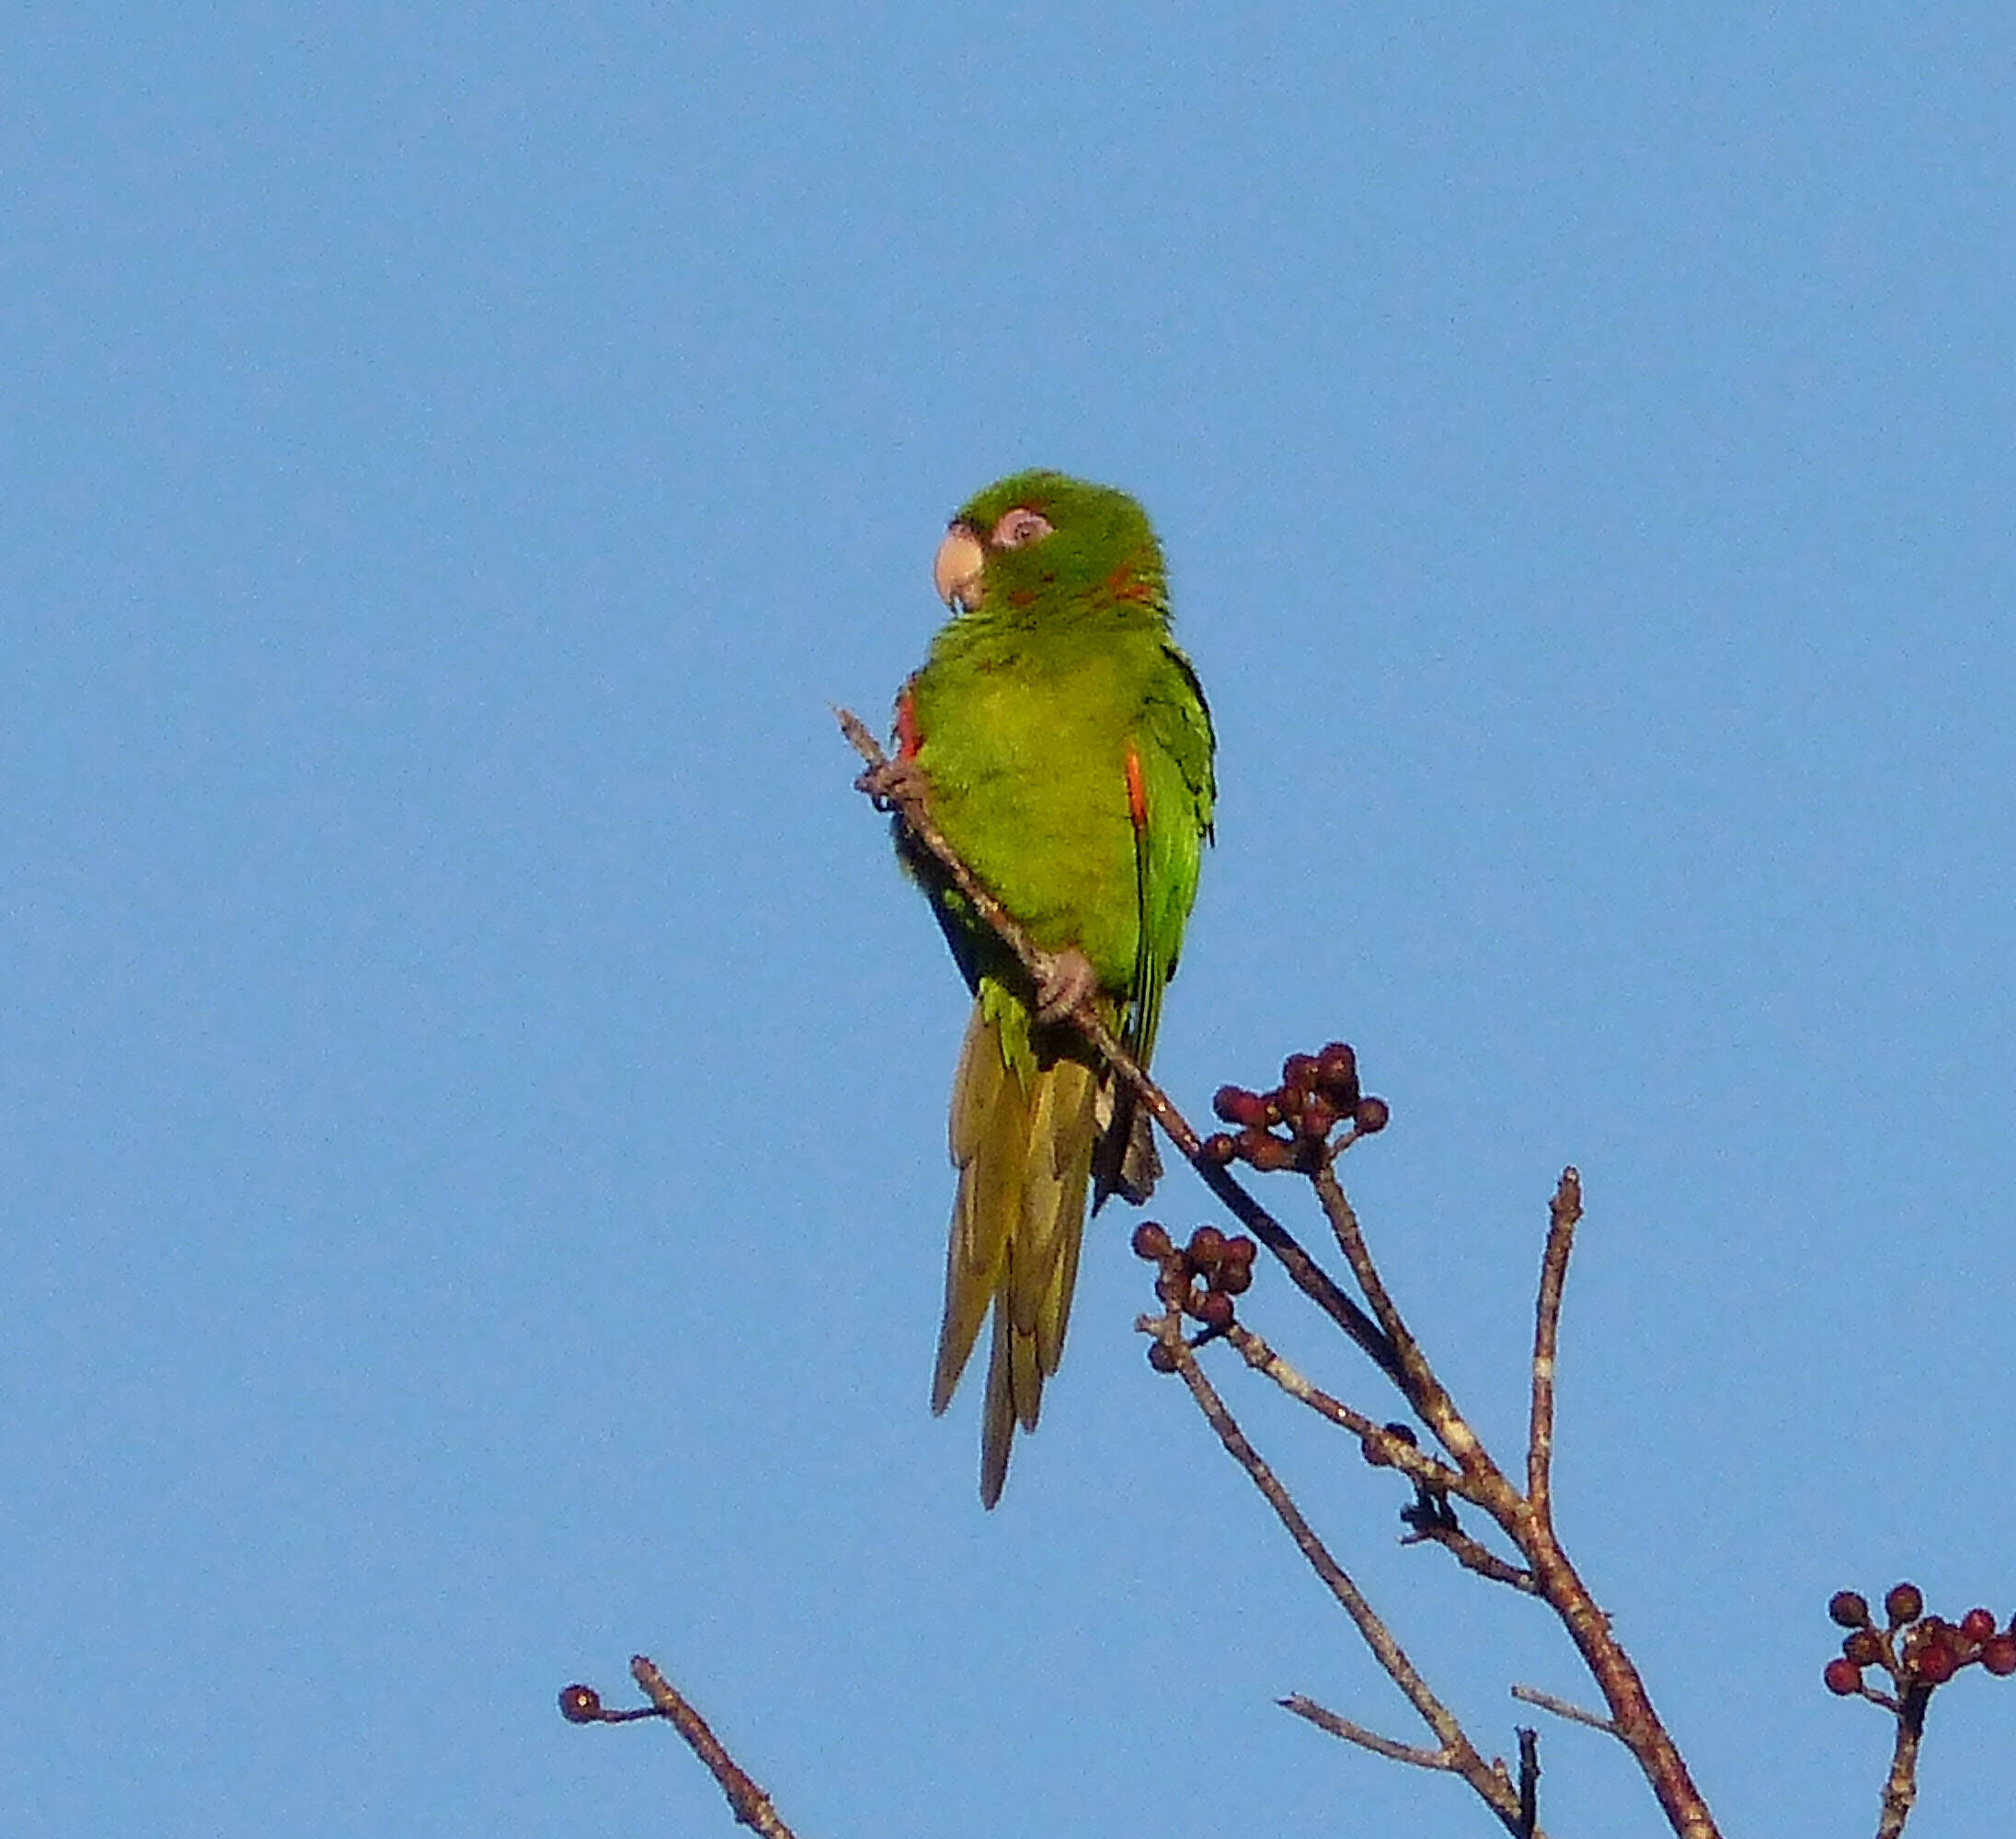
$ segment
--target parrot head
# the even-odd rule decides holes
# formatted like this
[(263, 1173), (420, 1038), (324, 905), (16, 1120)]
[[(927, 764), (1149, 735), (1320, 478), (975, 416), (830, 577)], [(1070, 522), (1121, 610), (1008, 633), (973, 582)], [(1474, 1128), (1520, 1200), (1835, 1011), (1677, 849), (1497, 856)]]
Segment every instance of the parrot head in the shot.
[(1166, 617), (1165, 572), (1159, 545), (1142, 508), (1125, 493), (1053, 472), (1034, 469), (1005, 477), (979, 492), (954, 518), (934, 560), (934, 577), (940, 598), (957, 611), (971, 612), (984, 604), (999, 611), (1076, 606), (1092, 600), (1130, 602)]

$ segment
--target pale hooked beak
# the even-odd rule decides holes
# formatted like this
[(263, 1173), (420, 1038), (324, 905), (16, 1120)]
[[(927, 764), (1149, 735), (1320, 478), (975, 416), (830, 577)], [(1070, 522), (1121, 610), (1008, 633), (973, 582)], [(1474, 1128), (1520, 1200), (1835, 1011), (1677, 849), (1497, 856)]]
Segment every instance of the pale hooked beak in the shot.
[(937, 552), (934, 565), (934, 581), (940, 598), (949, 606), (963, 611), (977, 607), (982, 599), (984, 550), (976, 533), (964, 523), (953, 522)]

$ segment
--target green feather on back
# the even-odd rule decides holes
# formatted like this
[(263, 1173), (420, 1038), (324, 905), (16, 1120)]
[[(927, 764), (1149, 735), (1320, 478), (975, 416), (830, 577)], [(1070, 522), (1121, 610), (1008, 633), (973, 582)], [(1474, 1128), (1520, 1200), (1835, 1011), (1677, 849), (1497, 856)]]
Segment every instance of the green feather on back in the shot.
[[(1083, 956), (1111, 1022), (1136, 1059), (1148, 1062), (1212, 825), (1214, 736), (1196, 674), (1171, 640), (1163, 554), (1144, 512), (1125, 494), (1053, 473), (1030, 471), (988, 486), (953, 520), (934, 572), (954, 613), (899, 701), (899, 750), (923, 776), (931, 815), (955, 849), (1046, 953)], [(921, 851), (904, 850), (905, 863), (924, 885), (976, 1001), (954, 1088), (949, 1137), (959, 1181), (948, 1247), (945, 1312), (933, 1390), (934, 1411), (945, 1410), (991, 1306), (995, 1324), (983, 1421), (981, 1498), (992, 1506), (1002, 1487), (1014, 1426), (1036, 1427), (1043, 1381), (1058, 1368), (1074, 1282), (1088, 1187), (1141, 1201), (1157, 1173), (1145, 1118), (1071, 1028), (1038, 1021), (1031, 980)]]

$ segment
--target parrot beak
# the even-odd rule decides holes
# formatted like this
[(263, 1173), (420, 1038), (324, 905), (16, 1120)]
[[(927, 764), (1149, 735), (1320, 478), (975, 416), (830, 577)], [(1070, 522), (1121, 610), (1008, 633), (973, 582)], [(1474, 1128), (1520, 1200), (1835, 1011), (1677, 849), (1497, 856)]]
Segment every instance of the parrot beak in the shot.
[(937, 552), (934, 566), (934, 580), (938, 594), (947, 606), (966, 611), (979, 605), (983, 592), (982, 570), (985, 554), (977, 534), (964, 523), (953, 522)]

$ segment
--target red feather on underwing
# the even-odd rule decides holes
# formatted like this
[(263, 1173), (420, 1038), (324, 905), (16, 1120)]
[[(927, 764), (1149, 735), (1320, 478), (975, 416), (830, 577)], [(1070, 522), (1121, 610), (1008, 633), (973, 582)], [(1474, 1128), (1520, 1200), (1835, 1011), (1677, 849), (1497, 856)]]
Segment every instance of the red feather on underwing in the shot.
[(899, 744), (898, 758), (906, 760), (915, 758), (921, 747), (922, 737), (917, 725), (911, 694), (906, 690), (899, 698), (896, 713), (896, 728)]
[(1127, 755), (1126, 766), (1130, 818), (1137, 833), (1145, 831), (1149, 820), (1144, 781), (1139, 753), (1130, 747)]

